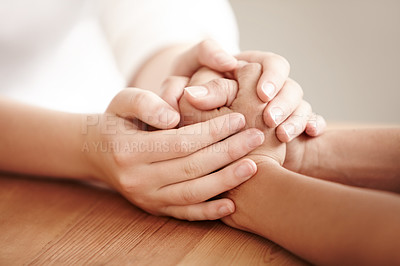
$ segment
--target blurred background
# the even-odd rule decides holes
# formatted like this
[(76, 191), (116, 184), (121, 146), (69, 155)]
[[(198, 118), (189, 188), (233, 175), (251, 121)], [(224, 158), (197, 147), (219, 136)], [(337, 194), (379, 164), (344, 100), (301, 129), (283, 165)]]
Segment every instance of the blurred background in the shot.
[(305, 99), (311, 103), (315, 111), (330, 121), (393, 124), (400, 123), (400, 20), (400, 1), (396, 0), (373, 1), (369, 0), (338, 0), (334, 1), (306, 0), (301, 1), (285, 0), (230, 0), (238, 21), (242, 50), (258, 50), (271, 51), (287, 58), (291, 64), (291, 77), (300, 83), (305, 93)]

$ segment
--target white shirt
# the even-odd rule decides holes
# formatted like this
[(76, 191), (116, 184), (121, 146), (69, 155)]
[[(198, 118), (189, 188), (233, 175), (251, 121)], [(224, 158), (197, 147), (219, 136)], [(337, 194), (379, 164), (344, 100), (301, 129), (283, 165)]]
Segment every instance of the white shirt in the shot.
[(227, 1), (223, 0), (104, 0), (100, 1), (84, 0), (0, 0), (0, 94), (24, 102), (58, 110), (73, 112), (103, 112), (111, 100), (126, 84), (141, 64), (157, 50), (175, 43), (195, 43), (205, 38), (212, 38), (221, 44), (223, 48), (232, 53), (238, 52), (238, 33), (233, 13)]

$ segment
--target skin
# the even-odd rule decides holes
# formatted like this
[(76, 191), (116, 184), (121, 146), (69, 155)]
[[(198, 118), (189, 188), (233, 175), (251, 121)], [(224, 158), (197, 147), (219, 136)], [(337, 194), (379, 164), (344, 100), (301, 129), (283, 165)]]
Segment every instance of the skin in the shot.
[(296, 139), (287, 146), (287, 156), (283, 166), (291, 171), (325, 180), (331, 181), (352, 186), (382, 190), (400, 193), (400, 166), (399, 161), (400, 141), (399, 128), (394, 128), (370, 129), (349, 129), (329, 130), (323, 135), (317, 138), (311, 138), (304, 135)]
[[(179, 121), (179, 114), (156, 94), (135, 88), (128, 88), (117, 95), (111, 102), (105, 113), (93, 115), (64, 113), (23, 104), (12, 100), (0, 98), (0, 120), (3, 125), (0, 134), (0, 170), (10, 172), (27, 174), (31, 176), (42, 176), (97, 180), (105, 183), (117, 190), (133, 203), (151, 213), (191, 220), (217, 219), (235, 211), (232, 200), (226, 199), (204, 202), (205, 200), (245, 181), (255, 173), (256, 165), (250, 160), (245, 160), (240, 172), (235, 171), (241, 164), (224, 169), (217, 173), (209, 174), (240, 158), (263, 141), (262, 137), (257, 134), (254, 140), (243, 146), (247, 138), (243, 133), (233, 136), (217, 144), (221, 136), (228, 137), (240, 129), (227, 127), (220, 137), (211, 131), (201, 132), (198, 128), (207, 128), (204, 125), (173, 130)], [(213, 67), (219, 71), (225, 71), (229, 65), (220, 67), (216, 64), (215, 51), (222, 51), (219, 47), (210, 45), (198, 47), (188, 51), (177, 64), (194, 68), (204, 64)], [(125, 147), (128, 142), (135, 147), (141, 147), (145, 144), (169, 143), (166, 152), (160, 153), (124, 150), (115, 153), (115, 147)], [(172, 64), (163, 64), (164, 59), (174, 58), (178, 52), (183, 54), (184, 50), (181, 46), (160, 52), (160, 57), (156, 56), (152, 61), (165, 66), (164, 73), (171, 72)], [(163, 166), (149, 168), (149, 164), (156, 166), (164, 157), (172, 161), (180, 162), (183, 166), (172, 171), (159, 173)], [(215, 144), (221, 148), (225, 156), (220, 156), (220, 160), (211, 159), (216, 164), (210, 164), (206, 159), (210, 152), (204, 145)], [(148, 133), (136, 127), (138, 119), (157, 129), (172, 129), (164, 134), (160, 132)], [(224, 119), (207, 122), (209, 128), (221, 128), (226, 123)], [(209, 166), (208, 173), (197, 171), (199, 163)], [(233, 177), (219, 183), (218, 175), (228, 175)], [(171, 149), (181, 144), (186, 144), (193, 149)], [(226, 54), (233, 63), (233, 68), (236, 63), (236, 59)], [(175, 203), (169, 199), (169, 194), (174, 195)], [(180, 181), (184, 185), (168, 186)], [(161, 83), (163, 76), (155, 77)], [(209, 191), (208, 186), (215, 188), (214, 192)], [(231, 147), (237, 146), (236, 150), (231, 151)], [(176, 178), (167, 178), (171, 175)]]
[[(165, 48), (151, 57), (141, 68), (131, 82), (130, 86), (149, 89), (159, 95), (176, 110), (179, 111), (178, 104), (179, 100), (188, 84), (189, 80), (196, 71), (204, 66), (219, 72), (221, 77), (232, 78), (239, 60), (260, 64), (263, 70), (262, 74), (257, 82), (257, 94), (263, 102), (268, 103), (263, 112), (263, 120), (268, 127), (276, 129), (279, 141), (288, 143), (305, 131), (310, 136), (320, 136), (324, 131), (327, 125), (322, 117), (312, 113), (311, 107), (306, 101), (302, 100), (303, 90), (297, 82), (289, 78), (290, 66), (286, 59), (276, 54), (268, 52), (250, 51), (243, 52), (234, 57), (225, 52), (212, 40), (205, 40), (192, 47), (181, 45)], [(186, 88), (185, 90), (191, 95), (188, 99), (192, 105), (201, 110), (207, 110), (219, 107), (218, 92), (230, 89), (225, 87), (226, 83), (214, 84), (207, 95), (200, 97), (193, 92), (199, 87)], [(266, 94), (262, 84), (273, 84), (273, 93)], [(232, 96), (234, 99), (237, 91), (231, 89)]]
[[(235, 77), (240, 85), (240, 89), (237, 94), (237, 98), (227, 101), (230, 106), (222, 106), (221, 108), (208, 111), (198, 112), (186, 99), (187, 92), (185, 92), (184, 97), (180, 100), (179, 105), (182, 117), (181, 122), (184, 125), (192, 124), (195, 121), (206, 121), (212, 117), (216, 117), (234, 112), (241, 112), (245, 117), (247, 122), (246, 127), (249, 128), (257, 128), (261, 130), (265, 137), (265, 142), (269, 145), (263, 145), (253, 151), (250, 156), (254, 154), (254, 158), (256, 159), (258, 154), (266, 154), (279, 164), (282, 165), (285, 157), (285, 152), (286, 150), (285, 143), (280, 142), (275, 135), (275, 129), (269, 127), (264, 123), (262, 115), (253, 115), (256, 114), (261, 114), (267, 105), (260, 100), (254, 92), (254, 89), (262, 72), (261, 65), (256, 63), (248, 63), (238, 69), (235, 73)], [(204, 79), (209, 80), (219, 76), (215, 74), (215, 72), (203, 67), (191, 78), (191, 83), (194, 84)]]
[[(137, 113), (143, 114), (139, 105), (131, 105), (123, 101), (130, 98), (139, 99), (136, 94), (140, 92), (140, 99), (152, 104), (154, 114), (159, 110), (163, 102), (148, 92), (146, 94), (139, 90), (127, 89), (116, 96), (105, 114), (94, 115), (72, 114), (47, 110), (1, 99), (0, 118), (2, 124), (1, 139), (0, 168), (4, 171), (43, 176), (82, 179), (92, 179), (104, 182), (121, 192), (128, 200), (149, 212), (161, 215), (170, 215), (178, 218), (191, 220), (216, 219), (234, 211), (234, 206), (231, 200), (225, 199), (207, 202), (203, 201), (239, 184), (251, 177), (256, 171), (256, 165), (249, 160), (241, 161), (216, 173), (210, 173), (240, 158), (263, 141), (261, 136), (249, 140), (245, 131), (219, 142), (223, 138), (229, 137), (244, 126), (244, 120), (242, 115), (222, 117), (205, 123), (167, 131), (148, 132), (138, 129), (133, 120), (126, 117), (141, 117)], [(162, 125), (154, 116), (146, 117), (148, 123), (166, 128), (175, 122)], [(205, 172), (195, 171), (197, 163), (206, 164)], [(246, 165), (240, 175), (235, 175), (235, 169), (243, 164)], [(232, 177), (221, 182), (219, 175), (227, 175)], [(227, 127), (227, 120), (231, 121), (237, 127)], [(218, 156), (212, 154), (212, 149), (221, 150)], [(163, 144), (160, 152), (154, 149), (159, 143)], [(206, 188), (213, 185), (214, 192)], [(30, 117), (22, 122), (21, 117)], [(214, 162), (209, 164), (207, 158)], [(216, 144), (205, 149), (210, 144)], [(214, 133), (218, 128), (219, 134)]]
[[(400, 263), (400, 258), (397, 248), (400, 244), (400, 231), (398, 227), (400, 220), (400, 197), (396, 194), (353, 186), (357, 184), (366, 187), (398, 191), (400, 170), (398, 159), (400, 155), (400, 129), (339, 131), (329, 132), (316, 139), (300, 138), (288, 144), (286, 150), (286, 158), (281, 146), (276, 144), (276, 136), (262, 126), (258, 128), (265, 133), (265, 143), (247, 156), (257, 163), (258, 171), (253, 178), (224, 195), (233, 200), (236, 206), (235, 213), (222, 219), (228, 225), (266, 237), (315, 264), (339, 264), (394, 265)], [(254, 66), (238, 70), (239, 93), (230, 106), (221, 107), (217, 110), (204, 112), (195, 109), (183, 95), (180, 106), (183, 115), (188, 114), (192, 122), (230, 111), (240, 112), (246, 117), (246, 121), (258, 121), (257, 114), (261, 114), (263, 105), (257, 99), (251, 98), (252, 102), (246, 102), (242, 97), (248, 97), (249, 88), (255, 88), (261, 72)], [(314, 178), (288, 170), (284, 167), (318, 177), (344, 183), (350, 183), (350, 186)], [(201, 78), (197, 77), (196, 84), (209, 81), (212, 76), (209, 71)]]
[[(243, 161), (237, 161), (241, 157), (261, 144), (264, 139), (263, 134), (254, 129), (236, 135), (221, 142), (221, 140), (239, 131), (242, 127), (232, 128), (223, 126), (232, 120), (231, 116), (207, 122), (208, 126), (204, 124), (173, 130), (179, 121), (179, 115), (173, 108), (155, 94), (135, 88), (128, 88), (117, 95), (111, 102), (105, 113), (95, 115), (63, 113), (25, 105), (6, 99), (1, 99), (0, 119), (4, 125), (0, 134), (0, 169), (4, 171), (52, 177), (62, 177), (80, 179), (94, 179), (105, 183), (117, 190), (134, 204), (151, 213), (159, 215), (166, 215), (189, 220), (217, 219), (234, 212), (235, 206), (229, 198), (203, 202), (208, 199), (232, 188), (247, 180), (256, 172), (256, 165), (249, 157)], [(135, 76), (133, 83), (142, 87), (156, 88), (168, 73), (191, 76), (200, 66), (208, 66), (220, 72), (233, 71), (238, 61), (211, 41), (205, 41), (188, 50), (182, 46), (176, 46), (164, 49), (149, 59)], [(131, 148), (119, 150), (115, 147), (153, 147), (167, 142), (167, 151), (157, 152), (135, 148), (135, 152), (131, 152)], [(151, 133), (144, 131), (139, 120), (157, 129), (170, 130)], [(163, 159), (181, 166), (166, 172)], [(223, 147), (222, 154), (212, 154), (208, 145)], [(270, 64), (269, 71), (280, 72), (279, 64)], [(175, 150), (171, 147), (183, 145), (196, 148)], [(234, 161), (238, 162), (216, 173), (211, 173)], [(293, 101), (291, 107), (294, 111), (299, 101)], [(214, 129), (207, 131), (200, 130), (206, 128)], [(208, 187), (214, 188), (211, 192)]]

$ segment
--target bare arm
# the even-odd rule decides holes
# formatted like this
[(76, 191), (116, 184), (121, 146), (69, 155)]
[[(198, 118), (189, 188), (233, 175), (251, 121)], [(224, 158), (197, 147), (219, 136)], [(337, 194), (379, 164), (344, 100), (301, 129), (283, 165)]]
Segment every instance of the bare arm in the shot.
[[(319, 264), (395, 264), (400, 262), (400, 258), (396, 250), (399, 245), (400, 233), (400, 197), (394, 194), (343, 185), (313, 178), (290, 171), (280, 165), (282, 156), (281, 147), (275, 145), (276, 138), (275, 134), (262, 126), (256, 114), (260, 113), (260, 104), (254, 96), (252, 89), (255, 85), (259, 75), (256, 66), (251, 64), (238, 70), (239, 91), (236, 98), (228, 106), (232, 110), (244, 113), (248, 126), (255, 126), (265, 131), (265, 143), (247, 156), (258, 164), (258, 173), (250, 180), (225, 195), (235, 202), (236, 212), (222, 221), (232, 226), (261, 235), (272, 240), (311, 262)], [(358, 162), (350, 156), (360, 156), (366, 152), (361, 143), (356, 150), (352, 143), (362, 139), (366, 143), (375, 140), (362, 132), (350, 134), (339, 134), (321, 136), (322, 142), (328, 146), (320, 151), (327, 151), (324, 164), (335, 163), (334, 169), (339, 172), (343, 170), (337, 170), (342, 158), (354, 162)], [(212, 117), (228, 110), (226, 106), (217, 110), (207, 111), (194, 110), (186, 101), (186, 93), (180, 103), (180, 109), (184, 117), (188, 117), (189, 122)], [(319, 154), (317, 148), (313, 154), (306, 149), (320, 146), (309, 146), (296, 144), (288, 152), (293, 160), (300, 155)], [(393, 162), (393, 150), (387, 150), (376, 147), (372, 151), (380, 152), (382, 160), (378, 160), (378, 167), (388, 167), (385, 158)], [(386, 139), (385, 148), (398, 139), (397, 135), (383, 134)], [(343, 143), (355, 153), (343, 155), (347, 150), (336, 150)], [(319, 161), (312, 157), (305, 156), (302, 162), (311, 161), (310, 165), (317, 165)], [(344, 171), (351, 168), (343, 163)], [(341, 140), (342, 135), (348, 137), (345, 142)], [(367, 163), (374, 161), (372, 157)], [(399, 172), (392, 169), (393, 173)], [(296, 150), (301, 152), (296, 154)]]
[(384, 129), (374, 128), (376, 129), (330, 130), (323, 135), (317, 138), (311, 138), (303, 137), (295, 140), (287, 146), (287, 157), (284, 166), (291, 170), (307, 175), (323, 179), (350, 185), (391, 191), (400, 192), (400, 128)]
[(82, 124), (86, 116), (82, 114), (73, 114), (49, 110), (41, 108), (26, 105), (7, 99), (0, 99), (0, 165), (0, 170), (14, 172), (29, 174), (62, 177), (67, 176), (73, 178), (90, 178), (91, 172), (88, 166), (85, 153), (81, 152), (84, 142), (85, 136), (82, 132)]
[(236, 204), (236, 213), (223, 220), (228, 224), (263, 236), (279, 244), (313, 263), (322, 264), (387, 264), (399, 264), (400, 258), (397, 248), (400, 244), (400, 197), (394, 194), (347, 186), (307, 177), (287, 170), (275, 163), (266, 162), (258, 165), (258, 174), (240, 187), (231, 191), (228, 195)]

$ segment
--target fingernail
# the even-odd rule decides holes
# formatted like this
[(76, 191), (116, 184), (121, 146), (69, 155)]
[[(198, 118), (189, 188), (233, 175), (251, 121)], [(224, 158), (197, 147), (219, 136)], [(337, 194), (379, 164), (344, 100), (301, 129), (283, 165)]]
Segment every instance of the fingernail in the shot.
[(223, 66), (224, 65), (228, 65), (233, 63), (234, 62), (234, 58), (231, 56), (225, 53), (222, 52), (215, 55), (215, 59), (218, 64)]
[(262, 87), (262, 91), (267, 95), (270, 100), (271, 100), (274, 95), (275, 89), (275, 85), (269, 82), (265, 82), (267, 81), (263, 82)]
[(316, 121), (310, 121), (307, 123), (306, 132), (307, 134), (312, 135), (316, 135), (318, 134), (318, 130), (317, 123)]
[(250, 134), (250, 135), (247, 139), (247, 143), (249, 147), (250, 148), (252, 149), (257, 147), (263, 143), (264, 141), (264, 135), (261, 131), (257, 130), (255, 130), (256, 132)]
[(289, 141), (292, 137), (292, 136), (295, 132), (295, 126), (292, 124), (286, 124), (282, 126), (284, 127), (283, 128), (286, 134), (289, 138)]
[(281, 120), (282, 122), (283, 116), (284, 114), (282, 109), (278, 107), (275, 107), (271, 109), (270, 112), (272, 118), (275, 123), (275, 126), (280, 124)]
[(164, 107), (160, 109), (159, 112), (158, 118), (161, 123), (168, 125), (174, 122), (176, 119), (178, 115), (177, 112), (176, 112)]
[(247, 162), (243, 162), (245, 163), (241, 163), (238, 167), (237, 166), (234, 172), (236, 176), (242, 179), (246, 180), (250, 178), (255, 172), (255, 169), (253, 165)]
[(186, 87), (185, 89), (192, 97), (197, 98), (206, 96), (208, 93), (208, 89), (206, 87), (200, 86), (192, 86), (190, 87)]
[(228, 124), (229, 122), (229, 128), (231, 132), (233, 131), (235, 132), (241, 129), (245, 126), (245, 119), (243, 115), (242, 114), (234, 113), (236, 114), (231, 114), (229, 115), (229, 119)]
[(227, 206), (223, 205), (225, 206), (221, 206), (218, 211), (219, 215), (224, 216), (228, 215), (234, 212), (234, 211), (231, 206)]

